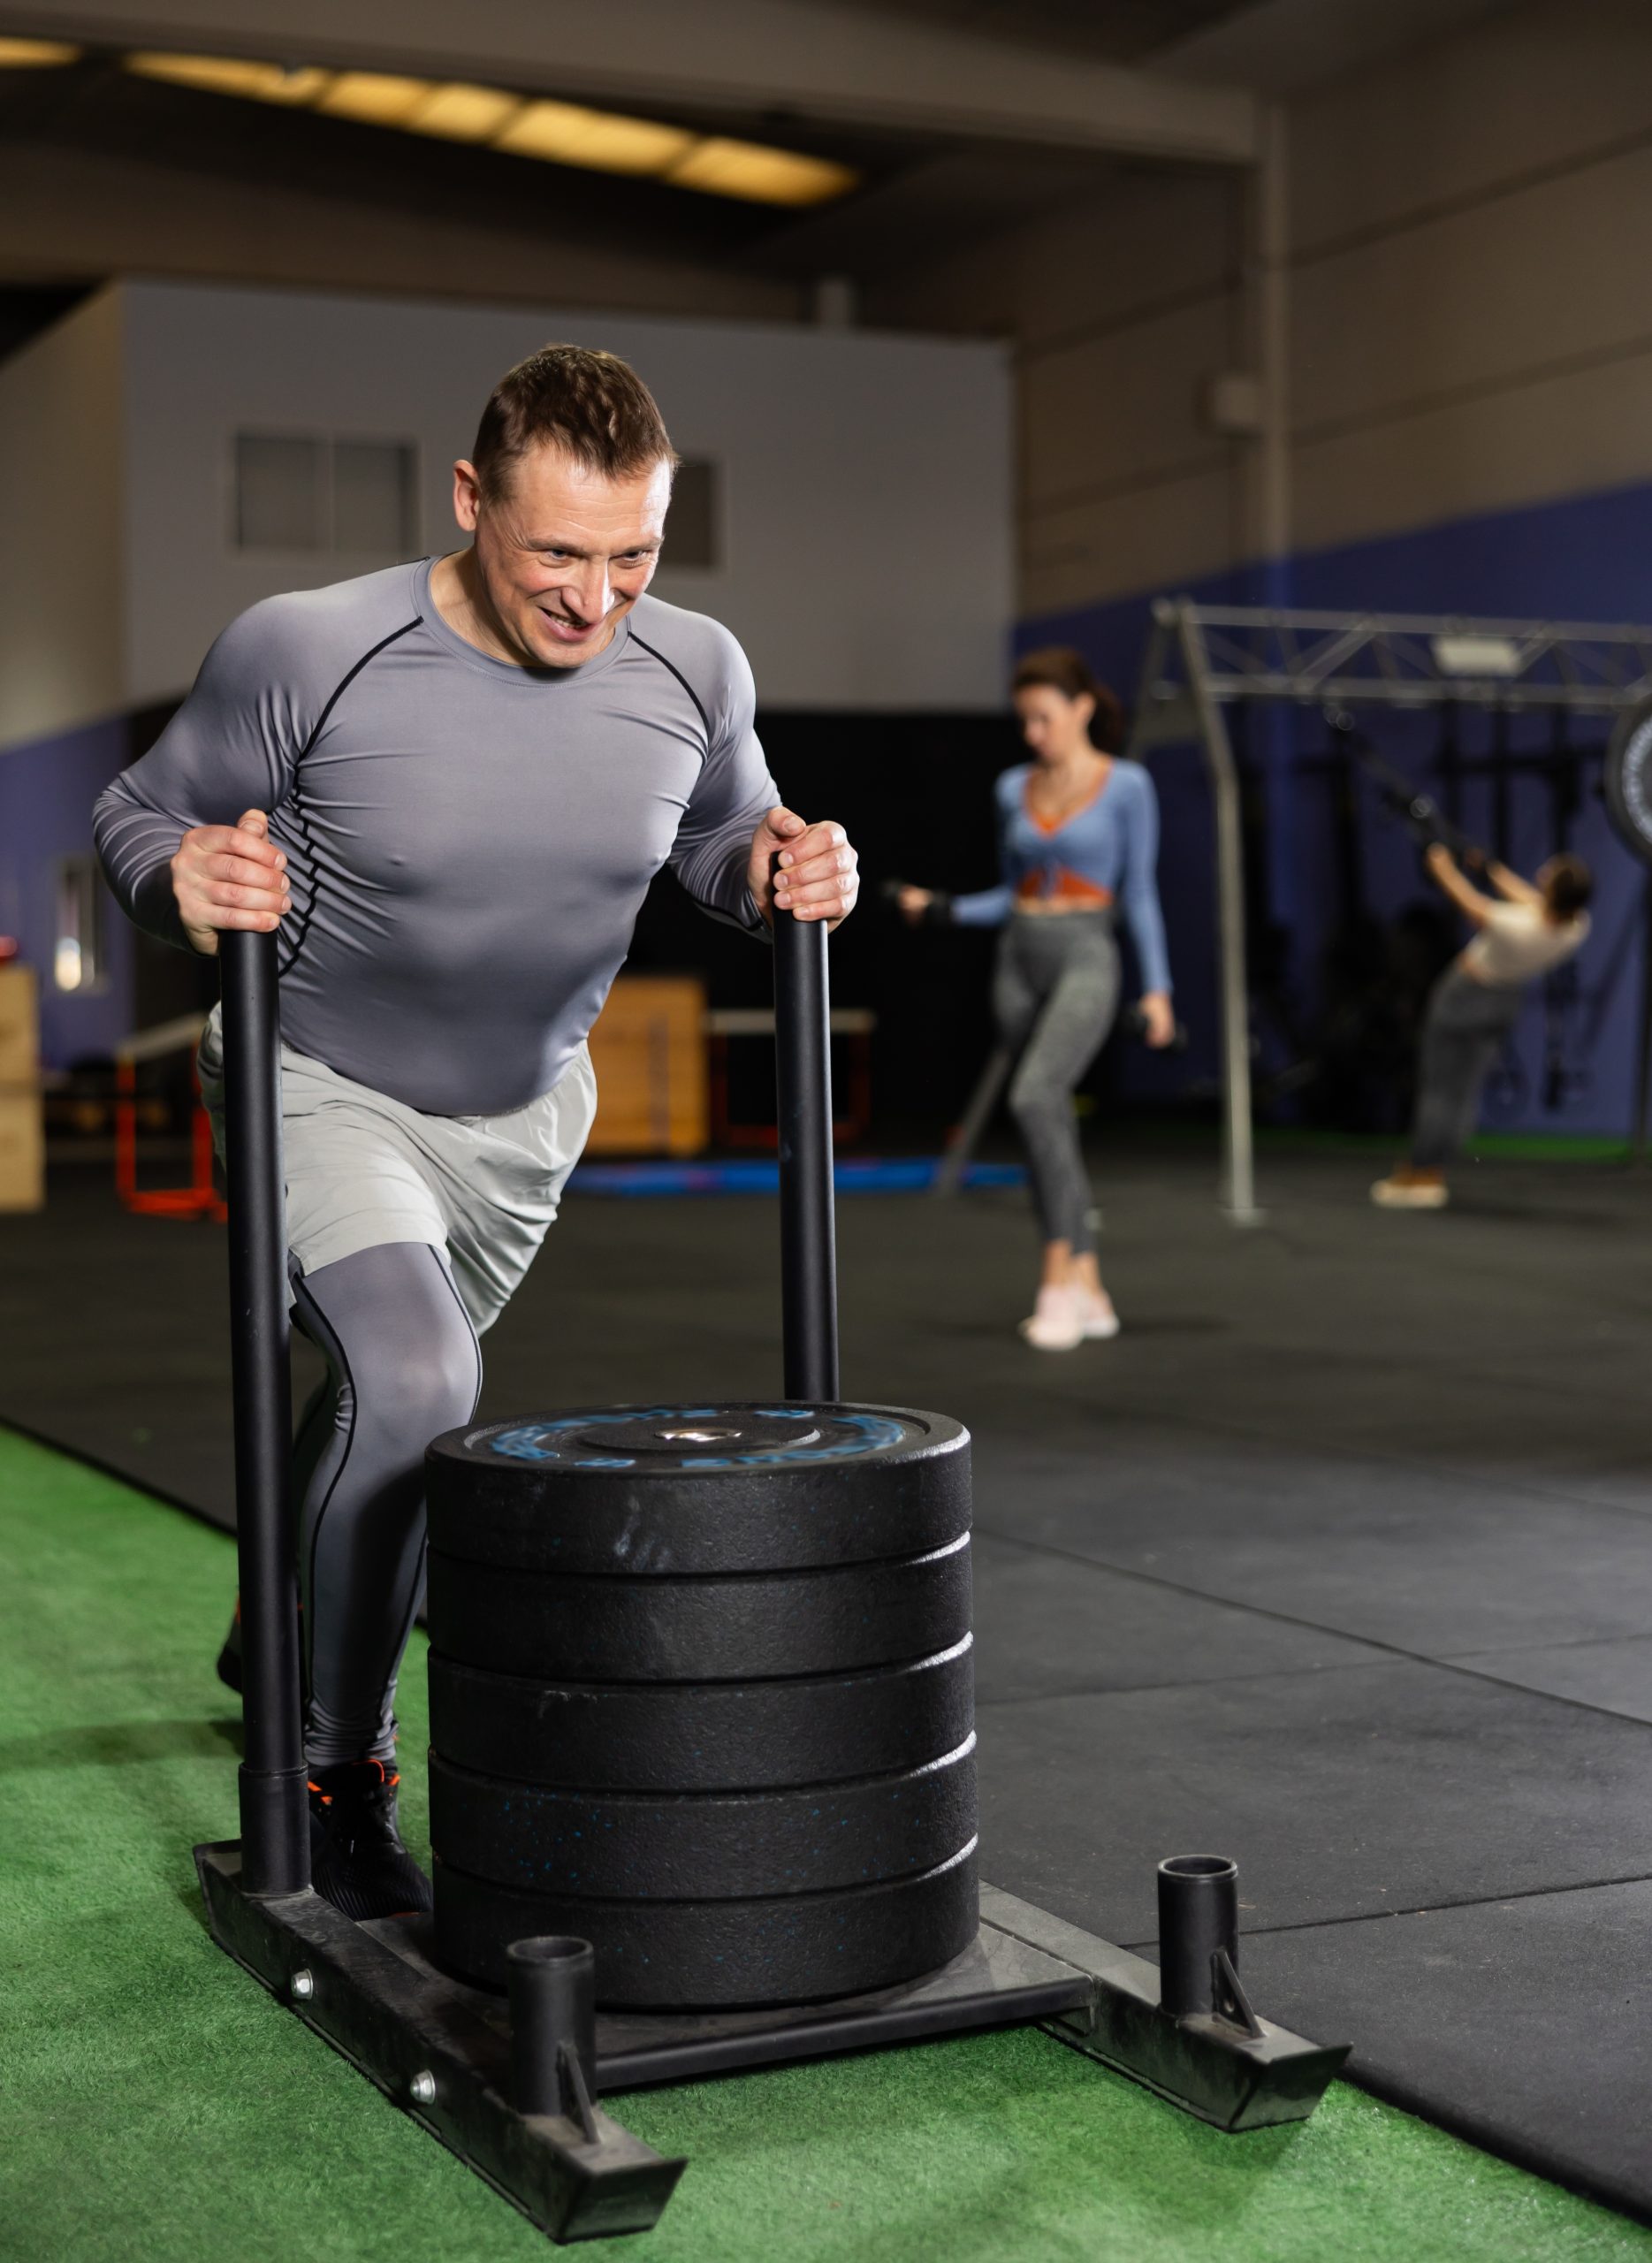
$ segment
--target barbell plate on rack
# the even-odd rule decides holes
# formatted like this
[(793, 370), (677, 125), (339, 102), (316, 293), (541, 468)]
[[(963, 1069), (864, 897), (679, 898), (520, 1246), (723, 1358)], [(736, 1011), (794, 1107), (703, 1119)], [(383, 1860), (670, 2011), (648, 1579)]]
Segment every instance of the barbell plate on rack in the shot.
[(452, 1430), (430, 1444), (426, 1463), (431, 1546), (446, 1555), (523, 1569), (582, 1574), (714, 1574), (816, 1567), (925, 1552), (959, 1538), (969, 1528), (970, 1434), (951, 1418), (915, 1410), (855, 1406), (816, 1406), (779, 1400), (755, 1405), (709, 1403), (569, 1411)]
[(546, 1933), (590, 1939), (596, 1951), (597, 2001), (608, 2008), (712, 2009), (820, 2000), (895, 1985), (945, 1966), (971, 1946), (978, 1928), (978, 1892), (973, 1838), (945, 1863), (915, 1875), (837, 1891), (723, 1901), (646, 1901), (526, 1893), (476, 1878), (438, 1857), (433, 1865), (437, 1933), (444, 1961), (467, 1977), (503, 1987), (506, 1948), (516, 1939)]
[(972, 1733), (959, 1749), (917, 1768), (844, 1781), (734, 1793), (689, 1794), (605, 1792), (527, 1784), (455, 1767), (435, 1751), (430, 1757), (430, 1832), (433, 1849), (478, 1878), (534, 1893), (674, 1901), (811, 1894), (932, 1870), (975, 1832), (975, 1741)]
[(1622, 842), (1642, 860), (1652, 864), (1652, 698), (1626, 710), (1615, 723), (1608, 743), (1603, 771), (1604, 795), (1611, 821)]
[(432, 1652), (429, 1659), (431, 1745), (437, 1752), (461, 1766), (567, 1787), (686, 1793), (822, 1782), (905, 1768), (955, 1749), (970, 1733), (973, 1715), (971, 1637), (932, 1656), (856, 1672), (703, 1684), (553, 1682), (480, 1669)]
[(740, 1681), (849, 1671), (928, 1657), (961, 1641), (970, 1630), (970, 1549), (967, 1536), (920, 1556), (811, 1570), (724, 1577), (566, 1577), (516, 1571), (431, 1553), (428, 1612), (432, 1648), (448, 1657), (499, 1672), (544, 1680), (599, 1682)]

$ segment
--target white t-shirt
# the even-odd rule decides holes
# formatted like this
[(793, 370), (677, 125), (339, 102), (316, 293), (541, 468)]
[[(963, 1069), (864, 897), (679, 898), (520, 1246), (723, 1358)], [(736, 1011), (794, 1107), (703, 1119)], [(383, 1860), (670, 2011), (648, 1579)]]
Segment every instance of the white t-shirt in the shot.
[(1515, 987), (1560, 965), (1579, 949), (1589, 933), (1590, 921), (1586, 912), (1557, 925), (1549, 921), (1542, 907), (1517, 903), (1502, 903), (1494, 906), (1462, 955), (1462, 964), (1479, 980), (1489, 987)]

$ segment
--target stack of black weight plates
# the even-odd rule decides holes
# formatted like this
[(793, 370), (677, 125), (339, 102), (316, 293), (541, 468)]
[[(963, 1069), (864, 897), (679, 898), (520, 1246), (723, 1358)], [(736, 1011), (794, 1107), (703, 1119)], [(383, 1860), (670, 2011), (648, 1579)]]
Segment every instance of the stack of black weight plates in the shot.
[(598, 2002), (615, 2007), (706, 2009), (813, 2000), (886, 1986), (942, 1966), (971, 1942), (977, 1927), (968, 1433), (946, 1416), (881, 1407), (781, 1406), (609, 1408), (453, 1431), (429, 1449), (431, 1817), (438, 1954), (453, 1970), (499, 1985), (511, 1941), (537, 1934), (578, 1934), (596, 1945)]

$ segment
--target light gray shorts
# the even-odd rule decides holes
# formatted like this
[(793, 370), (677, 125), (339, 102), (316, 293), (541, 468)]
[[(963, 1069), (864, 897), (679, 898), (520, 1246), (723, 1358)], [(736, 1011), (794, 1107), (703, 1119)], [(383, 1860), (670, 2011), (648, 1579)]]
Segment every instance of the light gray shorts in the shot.
[[(596, 1081), (588, 1050), (582, 1044), (554, 1087), (516, 1111), (496, 1116), (445, 1116), (423, 1113), (282, 1045), (281, 1065), (287, 1241), (300, 1273), (307, 1274), (370, 1247), (406, 1241), (425, 1242), (445, 1254), (461, 1299), (478, 1334), (497, 1319), (522, 1278), (556, 1214), (561, 1192), (584, 1144), (596, 1112)], [(202, 1090), (222, 1155), (222, 1045), (219, 1011), (215, 1009), (201, 1041), (199, 1063)]]

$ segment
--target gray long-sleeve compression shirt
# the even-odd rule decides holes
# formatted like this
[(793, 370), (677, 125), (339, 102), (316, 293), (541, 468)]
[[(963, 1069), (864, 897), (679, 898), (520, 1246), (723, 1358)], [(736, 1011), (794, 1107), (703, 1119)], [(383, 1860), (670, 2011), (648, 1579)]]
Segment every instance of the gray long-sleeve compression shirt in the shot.
[(522, 668), (485, 655), (451, 629), (430, 598), (429, 560), (324, 589), (268, 598), (238, 618), (213, 645), (188, 697), (152, 750), (105, 791), (96, 805), (95, 834), (111, 888), (141, 927), (186, 948), (168, 868), (185, 831), (263, 808), (287, 858), (293, 903), (279, 935), (281, 1026), (287, 1044), (354, 1079), (433, 1115), (494, 1115), (517, 1109), (554, 1085), (595, 1019), (624, 956), (648, 882), (666, 861), (692, 897), (714, 916), (759, 931), (745, 872), (753, 830), (779, 798), (753, 729), (753, 680), (739, 644), (717, 623), (644, 595), (599, 656), (568, 670)]

